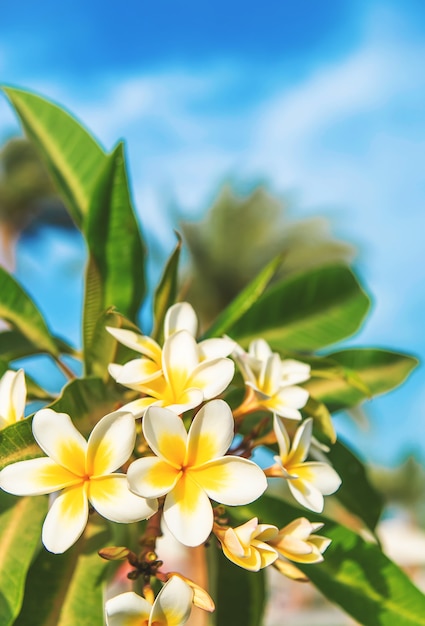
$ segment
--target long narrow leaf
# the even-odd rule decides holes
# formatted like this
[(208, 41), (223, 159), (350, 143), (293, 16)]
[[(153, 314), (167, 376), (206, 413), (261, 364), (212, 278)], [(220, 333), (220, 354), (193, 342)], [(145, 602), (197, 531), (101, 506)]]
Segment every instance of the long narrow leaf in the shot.
[[(313, 397), (325, 403), (329, 410), (333, 412), (352, 407), (371, 396), (386, 392), (400, 385), (417, 365), (419, 361), (414, 357), (400, 353), (385, 350), (368, 348), (354, 348), (326, 355), (327, 363), (334, 363), (335, 367), (327, 378), (316, 377), (307, 382), (305, 386)], [(363, 387), (358, 384), (358, 378), (362, 382)]]
[(4, 319), (9, 322), (23, 334), (41, 352), (46, 352), (55, 356), (59, 355), (59, 350), (54, 339), (50, 333), (46, 323), (42, 315), (30, 297), (22, 287), (7, 271), (0, 267), (0, 318)]
[(287, 351), (295, 350), (302, 351), (311, 351), (319, 349), (348, 337), (358, 329), (369, 308), (369, 300), (352, 272), (346, 266), (328, 266), (317, 269), (283, 280), (265, 292), (239, 320), (227, 330), (229, 335), (244, 345), (261, 336), (276, 349)]
[(40, 532), (42, 521), (47, 511), (47, 497), (32, 497), (18, 498), (0, 491), (0, 590), (0, 622), (2, 626), (11, 626), (20, 611), (23, 598), (26, 575), (35, 554), (40, 546)]
[(104, 163), (106, 156), (103, 150), (93, 137), (79, 122), (63, 109), (50, 101), (32, 93), (22, 90), (9, 87), (2, 88), (17, 113), (27, 134), (41, 154), (53, 179), (67, 206), (71, 215), (77, 226), (81, 227), (84, 215), (87, 211), (94, 183), (100, 168)]
[(258, 516), (262, 522), (274, 524), (280, 528), (296, 518), (304, 515), (312, 521), (322, 521), (325, 525), (320, 534), (330, 538), (332, 542), (324, 555), (324, 563), (308, 565), (296, 564), (328, 599), (339, 605), (363, 626), (425, 626), (425, 595), (418, 590), (400, 568), (384, 555), (377, 545), (363, 540), (359, 535), (348, 529), (319, 515), (297, 509), (275, 498), (265, 496), (253, 504), (232, 510), (232, 516), (237, 522), (246, 521), (249, 517)]
[(72, 548), (62, 555), (54, 555), (43, 549), (31, 568), (28, 576), (23, 606), (14, 626), (84, 626), (103, 626), (103, 580), (107, 564), (98, 556), (97, 551), (106, 545), (109, 539), (108, 527), (97, 519), (88, 525), (84, 534)]
[(90, 204), (85, 224), (85, 232), (89, 248), (89, 261), (85, 302), (84, 327), (85, 349), (90, 346), (95, 326), (100, 314), (113, 305), (123, 314), (135, 322), (145, 291), (144, 264), (145, 251), (139, 228), (131, 202), (124, 155), (123, 145), (119, 144), (109, 157), (98, 179)]
[(219, 336), (229, 331), (237, 322), (256, 302), (265, 290), (282, 263), (282, 255), (279, 255), (266, 265), (261, 271), (222, 312), (205, 334), (204, 337), (210, 337)]

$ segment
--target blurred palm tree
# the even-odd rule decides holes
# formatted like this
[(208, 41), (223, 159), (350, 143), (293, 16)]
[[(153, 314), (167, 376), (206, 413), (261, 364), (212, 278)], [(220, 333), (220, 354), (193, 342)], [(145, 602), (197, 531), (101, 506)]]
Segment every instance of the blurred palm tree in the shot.
[(51, 179), (41, 159), (31, 143), (26, 138), (11, 138), (0, 150), (0, 244), (1, 254), (0, 261), (11, 270), (14, 266), (15, 246), (17, 239), (22, 232), (32, 233), (41, 224), (47, 223), (70, 227), (72, 223), (62, 203), (58, 197)]
[(292, 222), (288, 216), (288, 205), (274, 197), (261, 186), (245, 197), (238, 196), (230, 186), (225, 186), (203, 220), (199, 223), (185, 222), (180, 226), (190, 255), (189, 269), (184, 288), (184, 297), (194, 305), (203, 323), (208, 324), (263, 267), (269, 261), (278, 254), (284, 252), (284, 260), (277, 277), (281, 278), (299, 271), (325, 264), (351, 261), (355, 255), (353, 246), (334, 239), (331, 234), (329, 221), (322, 216)]

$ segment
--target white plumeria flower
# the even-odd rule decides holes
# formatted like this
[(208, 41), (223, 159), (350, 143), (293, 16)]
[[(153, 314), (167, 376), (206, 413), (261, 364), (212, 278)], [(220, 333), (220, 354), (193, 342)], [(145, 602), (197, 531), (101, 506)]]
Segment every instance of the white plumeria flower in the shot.
[(200, 354), (194, 337), (185, 329), (172, 334), (165, 342), (162, 350), (161, 359), (162, 371), (160, 375), (143, 384), (124, 382), (121, 376), (123, 366), (112, 364), (109, 372), (115, 377), (117, 381), (141, 392), (145, 396), (124, 405), (123, 409), (132, 412), (135, 417), (141, 417), (150, 405), (167, 407), (174, 411), (181, 413), (200, 405), (205, 400), (211, 399), (223, 392), (231, 381), (234, 375), (234, 364), (231, 359), (219, 357), (200, 361)]
[(224, 529), (215, 524), (214, 533), (220, 541), (225, 556), (230, 560), (241, 567), (250, 571), (257, 571), (273, 563), (278, 558), (278, 554), (275, 548), (265, 543), (278, 536), (278, 527), (267, 524), (258, 524), (258, 518), (254, 518), (239, 527)]
[(177, 576), (172, 576), (162, 588), (154, 601), (153, 605), (145, 599), (133, 592), (126, 592), (108, 600), (105, 605), (107, 626), (183, 626), (189, 618), (192, 606), (193, 592), (189, 585)]
[[(269, 542), (278, 552), (280, 557), (299, 563), (309, 564), (318, 563), (323, 561), (323, 553), (331, 543), (330, 539), (314, 534), (315, 532), (323, 527), (323, 523), (312, 523), (305, 518), (298, 518), (280, 530), (276, 536), (272, 538)], [(296, 567), (291, 563), (281, 558), (273, 564), (279, 571), (290, 578), (298, 580), (307, 580), (306, 576)]]
[(296, 385), (310, 379), (310, 365), (291, 359), (281, 359), (278, 353), (273, 353), (265, 340), (258, 339), (250, 343), (248, 354), (238, 347), (234, 352), (234, 357), (238, 363), (247, 386), (252, 389), (253, 395), (248, 400), (248, 404), (244, 408), (245, 412), (261, 409), (271, 411), (283, 417), (299, 420), (302, 418), (299, 409), (304, 407), (310, 395), (307, 390)]
[(0, 429), (4, 428), (23, 419), (24, 415), (26, 399), (26, 387), (24, 371), (21, 369), (17, 371), (7, 370), (0, 379)]
[[(208, 339), (197, 343), (195, 339), (198, 323), (195, 312), (189, 303), (183, 302), (174, 305), (167, 310), (164, 323), (164, 334), (165, 340), (163, 348), (153, 339), (128, 330), (107, 327), (108, 331), (119, 341), (125, 345), (142, 354), (143, 358), (134, 359), (123, 365), (113, 363), (109, 365), (109, 373), (118, 383), (140, 392), (148, 396), (125, 405), (125, 409), (130, 411), (137, 417), (142, 416), (147, 407), (152, 404), (169, 407), (173, 410), (184, 411), (197, 406), (203, 401), (218, 395), (227, 387), (233, 377), (234, 371), (233, 363), (226, 357), (233, 351), (235, 343), (227, 337)], [(182, 360), (182, 354), (187, 356), (186, 360)]]
[(289, 437), (283, 422), (278, 416), (274, 414), (274, 430), (279, 448), (279, 455), (274, 458), (280, 466), (284, 475), (288, 480), (288, 486), (294, 498), (302, 505), (315, 512), (322, 512), (324, 505), (323, 495), (333, 494), (339, 487), (341, 483), (340, 477), (329, 464), (320, 462), (305, 462), (311, 445), (313, 420), (309, 418), (300, 425), (295, 434), (291, 445)]
[(95, 427), (87, 442), (75, 427), (67, 413), (57, 413), (51, 409), (43, 409), (35, 414), (32, 425), (34, 437), (41, 448), (49, 456), (14, 463), (4, 468), (0, 474), (0, 487), (14, 495), (40, 495), (60, 491), (47, 514), (42, 531), (42, 540), (46, 548), (53, 553), (62, 553), (75, 543), (83, 532), (88, 520), (89, 503), (104, 517), (112, 521), (128, 523), (148, 518), (157, 510), (156, 500), (146, 500), (133, 494), (128, 488), (126, 474), (113, 473), (129, 459), (135, 445), (136, 429), (134, 420), (130, 413), (116, 412), (103, 417)]
[(157, 456), (138, 459), (131, 464), (128, 470), (129, 488), (137, 494), (147, 498), (157, 498), (165, 496), (164, 509), (164, 519), (169, 529), (178, 541), (188, 546), (197, 546), (206, 541), (213, 527), (213, 512), (209, 498), (225, 505), (240, 505), (250, 503), (259, 497), (267, 487), (267, 481), (262, 470), (254, 462), (235, 456), (224, 456), (233, 440), (234, 432), (234, 420), (229, 406), (223, 400), (213, 400), (202, 407), (195, 417), (187, 434), (181, 418), (170, 410), (156, 407), (150, 407), (143, 418), (143, 431), (148, 444)]

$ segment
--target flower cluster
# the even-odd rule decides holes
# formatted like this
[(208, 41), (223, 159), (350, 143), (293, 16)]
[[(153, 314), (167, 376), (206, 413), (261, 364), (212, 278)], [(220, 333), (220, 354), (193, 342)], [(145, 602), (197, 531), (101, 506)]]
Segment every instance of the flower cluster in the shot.
[[(69, 415), (45, 407), (32, 417), (32, 432), (44, 456), (9, 464), (0, 473), (0, 486), (7, 492), (18, 495), (52, 494), (51, 505), (42, 529), (42, 542), (52, 553), (62, 553), (75, 543), (84, 531), (91, 508), (111, 522), (126, 523), (148, 520), (146, 530), (149, 540), (139, 556), (126, 547), (105, 549), (104, 558), (127, 558), (137, 574), (144, 572), (144, 598), (133, 592), (126, 592), (107, 601), (105, 610), (108, 626), (145, 624), (149, 626), (183, 625), (188, 620), (193, 602), (211, 611), (214, 605), (206, 592), (176, 573), (163, 572), (155, 553), (155, 537), (159, 535), (162, 521), (181, 544), (192, 547), (204, 544), (213, 532), (226, 557), (244, 569), (254, 571), (272, 565), (288, 576), (301, 580), (306, 577), (293, 563), (306, 564), (320, 562), (330, 541), (314, 533), (323, 525), (301, 517), (280, 529), (255, 517), (236, 527), (228, 526), (229, 507), (248, 505), (261, 497), (268, 487), (267, 478), (279, 478), (299, 504), (315, 512), (323, 511), (324, 495), (335, 493), (341, 482), (334, 469), (327, 463), (309, 460), (313, 429), (313, 418), (303, 419), (301, 411), (308, 401), (308, 392), (301, 386), (310, 376), (310, 366), (293, 359), (281, 359), (262, 338), (252, 342), (247, 353), (227, 336), (196, 342), (197, 317), (189, 303), (178, 303), (169, 309), (165, 317), (163, 346), (150, 337), (120, 328), (108, 328), (109, 333), (118, 341), (141, 355), (125, 363), (111, 363), (108, 370), (116, 382), (138, 393), (139, 397), (98, 420), (87, 441), (73, 424)], [(26, 391), (24, 373), (7, 371), (0, 381), (0, 427), (6, 427), (24, 417)], [(258, 427), (239, 441), (234, 436), (247, 415), (255, 411), (265, 414), (259, 418), (268, 428), (268, 439), (277, 443), (279, 454), (274, 457), (274, 464), (264, 470), (249, 458), (260, 441)], [(233, 378), (236, 361), (246, 384), (246, 396), (234, 411), (221, 396)], [(149, 581), (152, 575), (164, 584), (155, 599)], [(294, 420), (302, 421), (291, 439), (287, 428)], [(135, 421), (142, 418), (141, 428)]]

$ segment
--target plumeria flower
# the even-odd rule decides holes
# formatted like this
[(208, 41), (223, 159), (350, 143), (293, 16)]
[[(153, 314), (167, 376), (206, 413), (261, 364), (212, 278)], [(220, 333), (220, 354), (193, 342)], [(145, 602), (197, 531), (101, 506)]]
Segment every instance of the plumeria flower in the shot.
[[(331, 543), (330, 539), (314, 534), (315, 532), (323, 527), (323, 523), (312, 523), (304, 517), (295, 520), (280, 530), (276, 536), (269, 540), (270, 545), (276, 549), (280, 556), (287, 560), (305, 564), (319, 563), (323, 561), (323, 553)], [(305, 575), (296, 567), (291, 563), (281, 558), (273, 564), (280, 572), (291, 578), (299, 580), (306, 580)]]
[(310, 379), (310, 365), (291, 359), (281, 359), (279, 354), (272, 352), (267, 342), (262, 339), (258, 339), (250, 343), (248, 354), (239, 347), (232, 353), (240, 368), (246, 384), (251, 390), (242, 406), (244, 413), (261, 409), (271, 411), (283, 417), (298, 420), (302, 418), (299, 409), (303, 408), (308, 400), (309, 394), (307, 390), (296, 385)]
[(46, 548), (53, 553), (62, 553), (75, 543), (83, 532), (88, 519), (89, 503), (104, 517), (112, 521), (129, 523), (150, 517), (157, 509), (156, 501), (140, 498), (129, 491), (125, 474), (113, 473), (129, 459), (135, 445), (136, 429), (134, 420), (130, 413), (115, 412), (103, 417), (95, 427), (87, 442), (75, 427), (67, 413), (57, 413), (51, 409), (42, 409), (35, 414), (32, 425), (33, 434), (38, 444), (48, 456), (14, 463), (4, 468), (0, 474), (0, 487), (14, 495), (40, 495), (60, 491), (47, 514), (42, 531), (42, 540)]
[(0, 429), (4, 428), (23, 419), (24, 415), (26, 399), (26, 387), (24, 371), (21, 369), (17, 371), (7, 370), (0, 379)]
[(109, 372), (118, 383), (140, 392), (144, 397), (125, 405), (124, 409), (132, 412), (135, 417), (141, 417), (149, 405), (165, 406), (180, 412), (196, 407), (204, 401), (219, 395), (229, 384), (234, 374), (234, 363), (226, 358), (232, 351), (235, 344), (228, 338), (210, 339), (197, 343), (194, 336), (197, 329), (197, 319), (193, 308), (187, 303), (178, 303), (170, 308), (167, 312), (164, 324), (165, 343), (162, 349), (152, 338), (122, 329), (106, 328), (120, 342), (143, 354), (144, 358), (133, 359), (124, 365), (109, 364)]
[(108, 600), (105, 605), (107, 626), (183, 626), (189, 618), (192, 606), (193, 592), (189, 585), (177, 576), (173, 576), (162, 588), (154, 601), (153, 605), (146, 599), (133, 592), (126, 592)]
[(279, 448), (279, 456), (274, 457), (287, 481), (289, 488), (294, 498), (301, 504), (312, 511), (319, 512), (323, 511), (324, 501), (323, 495), (333, 494), (340, 486), (341, 480), (337, 473), (329, 464), (320, 462), (306, 462), (311, 442), (313, 421), (311, 417), (306, 420), (298, 427), (291, 445), (289, 437), (282, 420), (275, 414), (274, 419), (274, 430)]
[(275, 548), (265, 543), (270, 541), (278, 535), (278, 530), (276, 526), (258, 523), (258, 518), (254, 518), (239, 527), (223, 529), (216, 524), (214, 527), (214, 533), (220, 541), (224, 553), (227, 558), (236, 564), (245, 569), (252, 571), (257, 571), (273, 563), (278, 558), (278, 554)]
[(224, 456), (233, 440), (234, 432), (234, 420), (229, 406), (223, 400), (213, 400), (202, 407), (195, 417), (187, 433), (181, 418), (170, 410), (157, 407), (150, 407), (143, 418), (143, 431), (147, 442), (156, 456), (138, 459), (131, 464), (128, 470), (128, 478), (131, 491), (145, 498), (157, 498), (165, 496), (164, 509), (164, 519), (169, 529), (178, 541), (188, 546), (196, 546), (206, 541), (213, 527), (213, 512), (209, 498), (226, 505), (238, 505), (250, 503), (256, 499), (265, 491), (267, 484), (263, 471), (253, 462), (236, 456)]

